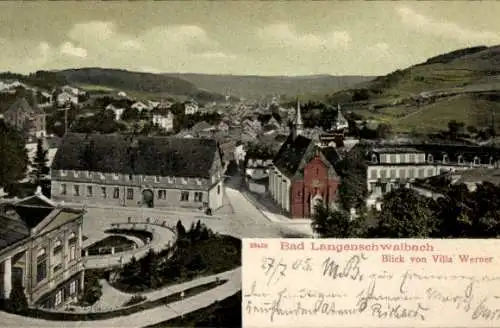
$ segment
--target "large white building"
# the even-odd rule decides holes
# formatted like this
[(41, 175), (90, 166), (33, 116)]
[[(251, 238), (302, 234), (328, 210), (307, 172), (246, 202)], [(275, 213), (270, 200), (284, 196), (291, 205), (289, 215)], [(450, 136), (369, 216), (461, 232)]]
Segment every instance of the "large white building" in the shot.
[(180, 207), (207, 207), (215, 210), (223, 205), (223, 166), (221, 154), (217, 143), (214, 139), (132, 136), (116, 135), (82, 134), (70, 133), (63, 140), (55, 156), (51, 170), (51, 198), (60, 201), (82, 203), (105, 204), (117, 206)]

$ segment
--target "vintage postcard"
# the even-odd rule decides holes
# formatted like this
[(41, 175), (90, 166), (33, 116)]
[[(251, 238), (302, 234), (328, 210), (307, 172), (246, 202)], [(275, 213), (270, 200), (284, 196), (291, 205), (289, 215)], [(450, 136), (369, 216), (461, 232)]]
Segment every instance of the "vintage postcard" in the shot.
[(498, 139), (500, 99), (500, 2), (434, 1), (0, 1), (0, 327), (160, 328), (167, 327), (431, 327), (500, 327), (500, 315), (495, 274), (498, 264), (496, 240), (500, 234), (500, 147)]
[(242, 311), (244, 327), (395, 327), (495, 327), (500, 319), (500, 265), (498, 253), (500, 246), (497, 240), (445, 239), (245, 239), (243, 246), (243, 298)]

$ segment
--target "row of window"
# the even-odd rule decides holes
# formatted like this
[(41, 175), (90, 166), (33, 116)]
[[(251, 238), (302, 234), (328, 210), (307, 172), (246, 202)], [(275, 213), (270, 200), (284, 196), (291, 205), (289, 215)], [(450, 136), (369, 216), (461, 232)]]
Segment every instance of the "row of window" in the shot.
[[(63, 301), (63, 295), (64, 291), (65, 290), (61, 289), (55, 294), (55, 306), (56, 306), (60, 305)], [(69, 286), (69, 295), (66, 296), (71, 297), (75, 295), (77, 291), (77, 281), (75, 280), (71, 282)]]
[[(48, 260), (48, 253), (45, 248), (41, 248), (38, 252), (36, 258), (36, 270), (37, 284), (47, 278), (49, 261)], [(55, 243), (54, 247), (52, 251), (52, 256), (54, 260), (55, 265), (53, 269), (54, 273), (62, 269), (63, 265), (63, 255), (62, 251), (63, 247), (61, 240), (57, 239)], [(78, 239), (77, 234), (73, 233), (68, 237), (69, 257), (69, 262), (76, 260), (77, 256), (77, 243)]]
[[(75, 184), (73, 187), (73, 196), (77, 197), (81, 196), (81, 192), (80, 185)], [(127, 188), (126, 193), (127, 200), (134, 200), (134, 188)], [(194, 192), (194, 202), (203, 202), (203, 192)], [(86, 186), (86, 197), (93, 197), (94, 193), (94, 186)], [(180, 201), (189, 201), (189, 191), (181, 191)], [(120, 199), (120, 187), (113, 187), (113, 199)], [(158, 199), (165, 200), (166, 198), (166, 189), (162, 189), (158, 191)], [(100, 192), (101, 198), (107, 198), (107, 187), (100, 187)], [(61, 184), (61, 195), (67, 195), (67, 184)], [(217, 188), (217, 194), (220, 194), (220, 184)]]
[[(93, 174), (97, 174), (101, 180), (105, 180), (106, 178), (105, 174), (87, 171), (83, 174), (89, 179), (93, 178)], [(176, 183), (176, 177), (166, 177), (168, 183)], [(78, 171), (72, 171), (74, 177), (79, 177), (82, 172)], [(114, 173), (112, 176), (114, 180), (119, 180), (121, 175)], [(156, 176), (152, 178), (154, 178), (154, 182), (158, 183), (162, 180), (160, 176)], [(181, 184), (186, 184), (189, 182), (187, 178), (180, 178)], [(66, 176), (68, 174), (66, 170), (60, 170), (60, 176)], [(128, 181), (133, 181), (135, 176), (131, 174), (127, 176)], [(196, 178), (195, 180), (197, 185), (202, 185), (202, 179)], [(148, 177), (144, 176), (140, 176), (142, 181), (147, 181)]]
[[(425, 162), (430, 163), (434, 163), (434, 159), (432, 154), (427, 154), (427, 162), (425, 159), (425, 154), (417, 154), (399, 155), (393, 154), (389, 155), (385, 154), (380, 154), (380, 163), (405, 163), (405, 157), (407, 156), (408, 160), (407, 163), (421, 163)], [(462, 155), (459, 155), (457, 159), (458, 164), (465, 164), (465, 161)], [(481, 161), (479, 157), (476, 156), (473, 160), (473, 165), (480, 165)], [(441, 163), (446, 164), (444, 163), (449, 163), (449, 159), (448, 155), (444, 154)], [(378, 163), (378, 160), (376, 154), (372, 154), (372, 158), (371, 159), (372, 163)], [(490, 156), (489, 165), (493, 165), (494, 161), (493, 157)], [(400, 159), (403, 158), (403, 160)]]
[(416, 169), (414, 168), (403, 168), (398, 170), (396, 169), (381, 169), (379, 170), (375, 169), (371, 169), (369, 178), (373, 180), (380, 178), (382, 179), (387, 178), (404, 178), (402, 179), (409, 178), (409, 179), (416, 178), (423, 178), (435, 175), (435, 171), (434, 168), (427, 168), (427, 172), (425, 168)]

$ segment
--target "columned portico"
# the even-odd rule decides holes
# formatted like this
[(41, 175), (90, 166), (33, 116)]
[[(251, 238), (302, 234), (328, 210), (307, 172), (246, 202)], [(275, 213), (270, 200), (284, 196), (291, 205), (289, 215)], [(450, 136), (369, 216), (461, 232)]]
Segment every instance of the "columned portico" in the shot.
[(11, 257), (7, 257), (3, 262), (3, 298), (5, 299), (9, 299), (12, 288), (12, 264)]

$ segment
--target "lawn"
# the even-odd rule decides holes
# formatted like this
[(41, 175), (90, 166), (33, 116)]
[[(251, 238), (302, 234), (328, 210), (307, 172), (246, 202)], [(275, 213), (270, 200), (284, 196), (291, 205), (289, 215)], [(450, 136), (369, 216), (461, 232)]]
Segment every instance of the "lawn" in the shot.
[(133, 249), (134, 246), (137, 246), (136, 243), (123, 236), (117, 236), (112, 236), (106, 237), (106, 238), (91, 245), (88, 249), (89, 255), (108, 254), (111, 252), (111, 247), (114, 247), (116, 252)]
[(167, 321), (146, 327), (147, 328), (179, 327), (214, 327), (225, 328), (242, 327), (241, 309), (242, 295), (240, 291), (236, 294), (223, 300), (216, 302), (209, 306), (190, 313), (182, 317), (178, 317)]
[(187, 231), (181, 224), (177, 224), (177, 239), (173, 247), (160, 252), (150, 250), (147, 255), (140, 259), (133, 259), (120, 270), (118, 279), (110, 282), (114, 287), (125, 292), (132, 293), (144, 292), (161, 288), (170, 285), (189, 281), (197, 277), (211, 275), (227, 271), (241, 266), (241, 240), (228, 236), (216, 234), (199, 222)]

